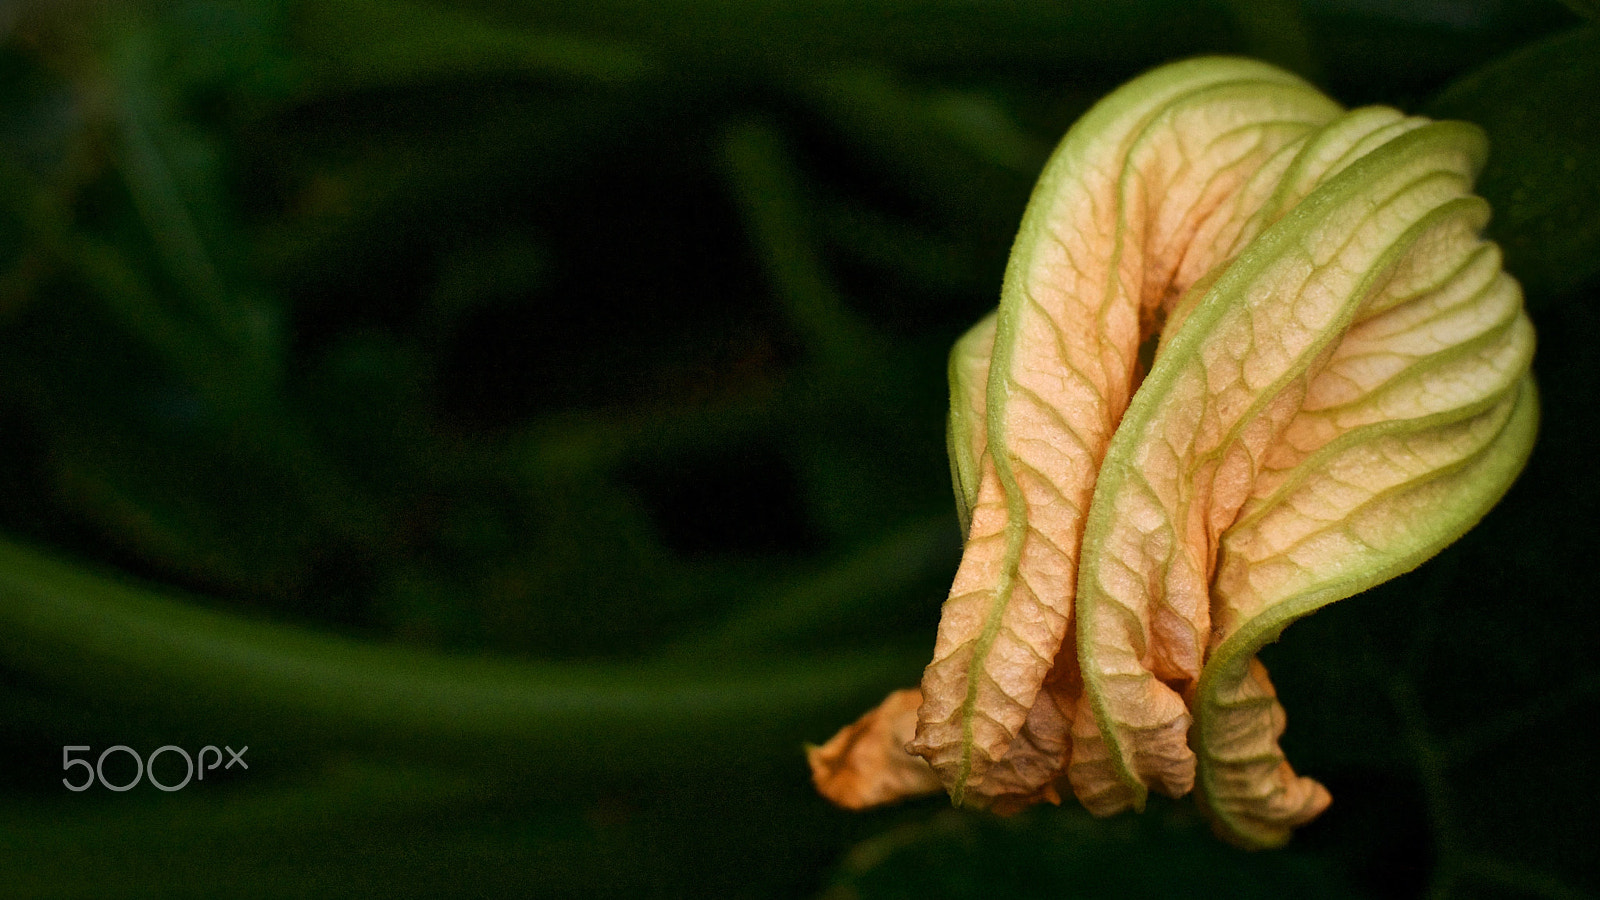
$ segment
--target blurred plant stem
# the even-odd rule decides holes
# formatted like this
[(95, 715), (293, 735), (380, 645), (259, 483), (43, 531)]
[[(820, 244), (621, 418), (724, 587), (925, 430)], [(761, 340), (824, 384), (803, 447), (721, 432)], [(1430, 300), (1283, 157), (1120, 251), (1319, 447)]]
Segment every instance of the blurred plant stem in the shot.
[(804, 207), (802, 181), (777, 129), (769, 124), (752, 121), (732, 126), (725, 135), (724, 152), (729, 179), (752, 236), (757, 256), (762, 260), (783, 311), (802, 342), (825, 372), (840, 373), (871, 365), (882, 352), (876, 335), (847, 308), (826, 271)]
[(285, 744), (293, 734), (301, 746), (382, 750), (388, 757), (483, 763), (499, 760), (564, 779), (592, 777), (604, 772), (705, 771), (747, 760), (753, 750), (783, 753), (797, 723), (850, 706), (917, 670), (917, 659), (895, 650), (728, 667), (711, 658), (633, 665), (558, 664), (465, 658), (392, 647), (219, 613), (70, 565), (12, 543), (0, 541), (0, 655), (12, 670), (90, 698), (114, 692), (125, 707), (249, 729), (261, 742)]

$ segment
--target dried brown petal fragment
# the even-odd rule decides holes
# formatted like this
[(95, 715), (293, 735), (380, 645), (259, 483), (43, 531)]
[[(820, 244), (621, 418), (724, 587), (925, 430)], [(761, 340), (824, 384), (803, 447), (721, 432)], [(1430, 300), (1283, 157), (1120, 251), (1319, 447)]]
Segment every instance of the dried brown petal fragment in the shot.
[(821, 794), (841, 807), (857, 810), (936, 792), (943, 787), (925, 761), (906, 752), (904, 748), (914, 732), (922, 694), (915, 688), (892, 692), (882, 703), (819, 747), (807, 747), (807, 755), (815, 785)]

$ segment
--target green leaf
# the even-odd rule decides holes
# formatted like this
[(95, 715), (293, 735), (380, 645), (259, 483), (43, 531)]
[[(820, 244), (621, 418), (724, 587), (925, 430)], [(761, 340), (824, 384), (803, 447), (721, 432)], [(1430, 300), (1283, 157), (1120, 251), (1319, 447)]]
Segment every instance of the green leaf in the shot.
[(448, 5), (424, 2), (375, 2), (371, 0), (301, 3), (300, 32), (304, 49), (312, 61), (314, 91), (360, 90), (506, 72), (584, 82), (627, 83), (650, 73), (654, 62), (636, 45), (506, 26)]
[(1517, 51), (1458, 80), (1432, 103), (1430, 115), (1470, 120), (1487, 130), (1492, 151), (1477, 188), (1496, 211), (1489, 233), (1505, 248), (1507, 269), (1527, 286), (1531, 301), (1568, 293), (1600, 273), (1600, 107), (1594, 100), (1595, 85), (1600, 83), (1600, 25), (1575, 29)]
[(1562, 0), (1563, 3), (1579, 15), (1592, 20), (1600, 21), (1600, 3), (1595, 0)]

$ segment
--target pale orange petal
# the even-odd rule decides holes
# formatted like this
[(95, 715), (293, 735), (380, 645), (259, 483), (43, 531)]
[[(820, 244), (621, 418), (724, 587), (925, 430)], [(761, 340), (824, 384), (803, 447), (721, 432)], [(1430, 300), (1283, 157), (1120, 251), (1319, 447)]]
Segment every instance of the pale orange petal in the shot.
[(1067, 762), (1076, 691), (1053, 690), (1041, 708), (1040, 693), (1071, 630), (1078, 550), (1100, 460), (1135, 385), (1139, 347), (1188, 280), (1211, 268), (1188, 250), (1198, 234), (1229, 242), (1247, 224), (1256, 204), (1240, 205), (1239, 196), (1251, 185), (1264, 196), (1272, 184), (1251, 178), (1312, 127), (1336, 115), (1337, 107), (1291, 75), (1250, 61), (1210, 59), (1169, 66), (1112, 95), (1075, 126), (1049, 164), (1020, 230), (1003, 288), (986, 388), (987, 440), (975, 474), (957, 475), (973, 496), (967, 548), (943, 612), (935, 654), (922, 682), (925, 700), (914, 750), (928, 759), (959, 803), (1031, 796), (1046, 798)]

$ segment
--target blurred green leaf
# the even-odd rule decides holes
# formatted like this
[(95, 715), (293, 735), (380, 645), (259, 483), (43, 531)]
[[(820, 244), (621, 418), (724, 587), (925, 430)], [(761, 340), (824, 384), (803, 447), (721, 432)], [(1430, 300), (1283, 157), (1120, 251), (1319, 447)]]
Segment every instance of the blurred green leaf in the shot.
[(930, 67), (1051, 63), (1065, 59), (1108, 61), (1137, 68), (1168, 54), (1186, 54), (1203, 48), (1223, 34), (1215, 4), (1152, 0), (1112, 3), (1061, 4), (1039, 0), (976, 4), (959, 0), (775, 0), (753, 10), (745, 0), (595, 0), (582, 4), (531, 4), (486, 0), (468, 0), (468, 5), (500, 20), (622, 41), (644, 41), (694, 65), (735, 71), (807, 69), (824, 60), (875, 59)]
[(1050, 147), (1022, 131), (993, 98), (977, 93), (917, 91), (881, 69), (844, 68), (797, 83), (797, 91), (831, 120), (845, 138), (868, 154), (882, 178), (968, 232), (999, 231), (1007, 238)]
[(1563, 3), (1579, 15), (1592, 20), (1600, 20), (1600, 3), (1595, 0), (1562, 0)]
[(1507, 251), (1507, 269), (1524, 282), (1536, 303), (1544, 296), (1569, 292), (1600, 272), (1600, 143), (1600, 107), (1593, 101), (1594, 86), (1600, 83), (1600, 27), (1585, 27), (1548, 39), (1489, 64), (1456, 82), (1432, 104), (1431, 115), (1475, 121), (1489, 132), (1491, 156), (1477, 188), (1495, 209), (1489, 231)]
[(358, 0), (317, 1), (295, 3), (294, 30), (314, 72), (312, 92), (322, 93), (368, 89), (442, 78), (457, 79), (504, 72), (529, 76), (625, 83), (639, 78), (655, 68), (647, 53), (633, 46), (556, 34), (544, 34), (510, 27), (450, 6), (429, 2)]
[(164, 297), (165, 315), (178, 315), (193, 321), (226, 353), (236, 391), (260, 398), (280, 376), (284, 341), (275, 310), (251, 301), (259, 299), (237, 289), (227, 270), (237, 271), (240, 261), (222, 258), (219, 247), (235, 253), (240, 239), (229, 232), (232, 221), (222, 182), (218, 147), (174, 115), (155, 61), (163, 49), (150, 33), (136, 29), (121, 39), (113, 62), (116, 93), (112, 101), (113, 157), (124, 185), (176, 296)]
[(1304, 4), (1298, 0), (1230, 0), (1229, 5), (1234, 18), (1245, 38), (1247, 52), (1251, 55), (1294, 72), (1315, 83), (1324, 82), (1322, 68), (1311, 45), (1311, 38), (1300, 9)]
[(838, 371), (867, 364), (877, 352), (876, 339), (845, 305), (823, 265), (803, 197), (802, 180), (776, 128), (752, 121), (731, 128), (723, 145), (730, 181), (747, 221), (759, 256), (790, 324), (820, 366)]

